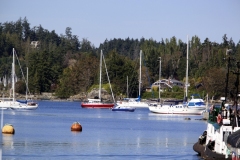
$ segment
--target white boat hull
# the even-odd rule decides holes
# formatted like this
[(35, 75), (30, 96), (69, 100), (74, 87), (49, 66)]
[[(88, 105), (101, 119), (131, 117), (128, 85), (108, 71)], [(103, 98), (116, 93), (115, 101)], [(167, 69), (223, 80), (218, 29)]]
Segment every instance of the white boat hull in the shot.
[(179, 114), (196, 115), (201, 115), (202, 113), (205, 109), (204, 107), (191, 107), (191, 108), (186, 106), (180, 105), (171, 106), (165, 105), (161, 106), (157, 105), (159, 106), (150, 106), (149, 109), (151, 112), (161, 114)]
[(34, 110), (38, 108), (38, 104), (32, 105), (25, 104), (21, 104), (17, 106), (11, 106), (10, 109), (15, 110)]
[(131, 107), (123, 105), (117, 105), (111, 109), (113, 110), (111, 111), (121, 111), (134, 112), (135, 110), (135, 108), (133, 107)]
[(0, 109), (5, 109), (20, 110), (34, 110), (38, 108), (38, 104), (36, 103), (30, 103), (32, 102), (28, 103), (23, 103), (16, 101), (1, 101), (0, 104)]
[(123, 106), (135, 108), (148, 108), (149, 107), (148, 103), (142, 102), (117, 102), (118, 107), (119, 106)]
[(21, 104), (20, 103), (15, 101), (16, 102), (12, 101), (0, 101), (0, 108), (3, 109), (10, 109), (12, 107), (17, 107)]

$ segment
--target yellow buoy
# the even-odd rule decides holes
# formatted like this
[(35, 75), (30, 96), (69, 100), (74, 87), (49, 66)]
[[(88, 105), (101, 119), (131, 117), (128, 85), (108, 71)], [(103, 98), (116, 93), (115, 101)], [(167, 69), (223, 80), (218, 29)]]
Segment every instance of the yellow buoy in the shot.
[(2, 129), (2, 133), (9, 134), (14, 134), (15, 132), (14, 127), (10, 124), (5, 124), (3, 128)]
[(74, 122), (71, 127), (71, 131), (82, 131), (82, 127), (80, 123), (78, 122)]

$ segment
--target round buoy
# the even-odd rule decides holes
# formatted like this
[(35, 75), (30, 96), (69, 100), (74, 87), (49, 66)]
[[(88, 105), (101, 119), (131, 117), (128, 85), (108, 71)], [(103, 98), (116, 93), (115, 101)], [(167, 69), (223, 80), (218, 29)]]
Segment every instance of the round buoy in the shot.
[(15, 132), (14, 127), (10, 124), (5, 124), (3, 128), (2, 129), (2, 133), (9, 134), (14, 134)]
[(71, 131), (82, 131), (82, 127), (80, 123), (78, 122), (74, 122), (71, 127)]

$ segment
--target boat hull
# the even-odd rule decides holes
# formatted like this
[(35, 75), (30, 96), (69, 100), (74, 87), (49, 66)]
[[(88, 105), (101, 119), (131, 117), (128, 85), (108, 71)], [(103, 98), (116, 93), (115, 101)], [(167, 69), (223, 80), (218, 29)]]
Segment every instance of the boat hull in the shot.
[(149, 108), (150, 112), (160, 114), (175, 114), (190, 115), (201, 115), (204, 110), (204, 109), (199, 110), (199, 109), (184, 108), (182, 109), (183, 108), (180, 109), (168, 107), (158, 107), (152, 106), (150, 107)]
[(1, 101), (0, 103), (0, 107), (1, 109), (5, 109), (20, 110), (34, 110), (38, 108), (38, 104), (36, 103), (31, 102), (27, 103), (21, 103), (17, 101), (13, 102), (14, 101)]
[(201, 144), (199, 141), (197, 142), (193, 145), (193, 150), (198, 153), (198, 155), (202, 157), (203, 158), (207, 157), (206, 156), (204, 151), (205, 149), (205, 145)]
[(143, 102), (117, 102), (117, 105), (121, 105), (119, 106), (123, 105), (128, 107), (139, 108), (148, 108), (149, 106), (147, 103)]
[(198, 155), (202, 157), (203, 158), (207, 157), (206, 156), (204, 150), (205, 152), (206, 142), (207, 131), (204, 131), (202, 135), (199, 137), (198, 142), (196, 142), (193, 146), (193, 150), (198, 153)]
[(82, 103), (81, 106), (83, 108), (88, 108), (103, 109), (109, 109), (113, 108), (114, 104), (108, 103), (110, 104), (106, 103)]
[(135, 108), (113, 108), (112, 111), (121, 111), (130, 112), (134, 112), (135, 110)]
[(17, 106), (13, 106), (9, 107), (10, 109), (15, 110), (36, 110), (38, 108), (38, 104), (34, 103), (36, 104), (20, 104)]
[(232, 158), (231, 154), (227, 156), (229, 157), (227, 159), (226, 157), (224, 154), (220, 154), (216, 152), (211, 150), (209, 147), (209, 146), (208, 144), (205, 148), (205, 152), (204, 150), (206, 156), (205, 159), (209, 159), (224, 160), (232, 160)]
[(10, 107), (10, 109), (15, 110), (35, 110), (39, 107), (37, 106), (24, 106), (20, 107), (16, 107), (18, 108), (14, 107)]

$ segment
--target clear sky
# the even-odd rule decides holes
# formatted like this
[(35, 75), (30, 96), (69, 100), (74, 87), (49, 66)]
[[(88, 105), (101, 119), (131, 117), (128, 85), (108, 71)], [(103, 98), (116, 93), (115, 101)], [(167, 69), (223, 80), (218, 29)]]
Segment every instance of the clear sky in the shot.
[(54, 30), (58, 34), (65, 34), (66, 27), (72, 27), (72, 35), (77, 35), (79, 39), (86, 38), (97, 47), (107, 39), (120, 38), (124, 39), (127, 38), (139, 39), (143, 37), (147, 39), (151, 38), (157, 41), (168, 38), (169, 39), (174, 36), (186, 43), (187, 34), (190, 38), (195, 35), (199, 37), (202, 43), (207, 38), (213, 42), (221, 43), (223, 35), (227, 34), (228, 39), (232, 38), (235, 43), (240, 42), (240, 0), (0, 0), (0, 22), (2, 23), (11, 21), (15, 22), (20, 18), (27, 18), (31, 28), (41, 25), (45, 29), (50, 31)]

